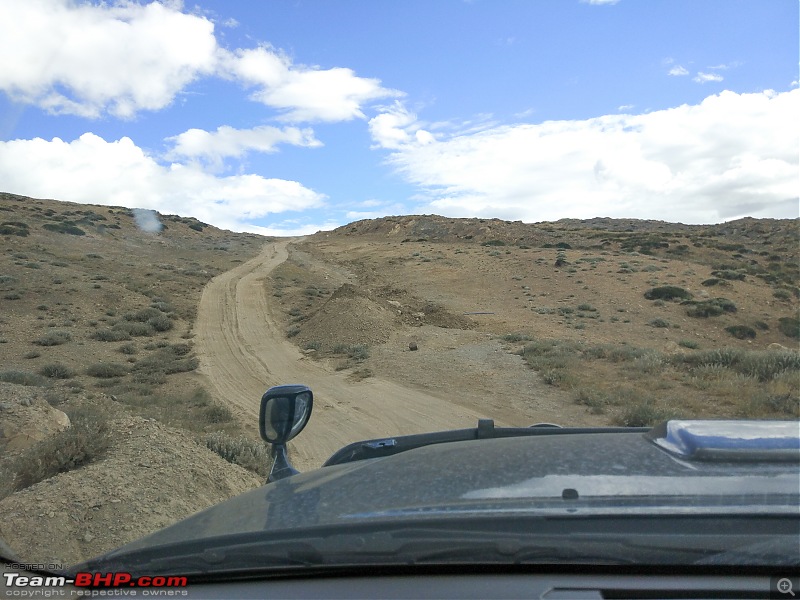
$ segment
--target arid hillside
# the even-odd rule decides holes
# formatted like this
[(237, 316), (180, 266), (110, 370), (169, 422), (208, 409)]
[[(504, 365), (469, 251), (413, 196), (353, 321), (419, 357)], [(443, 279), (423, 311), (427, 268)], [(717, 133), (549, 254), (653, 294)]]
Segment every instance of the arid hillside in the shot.
[(223, 231), (189, 218), (159, 214), (162, 230), (147, 232), (143, 216), (125, 208), (75, 204), (0, 194), (0, 511), (8, 517), (0, 524), (0, 537), (24, 560), (72, 563), (106, 551), (262, 483), (270, 460), (255, 431), (260, 396), (269, 385), (302, 381), (315, 390), (315, 409), (308, 429), (289, 449), (300, 469), (314, 468), (342, 444), (366, 438), (470, 426), (481, 416), (515, 427), (550, 421), (564, 425), (649, 425), (671, 416), (800, 418), (798, 220), (744, 220), (712, 226), (606, 219), (529, 224), (497, 220), (407, 216), (361, 221), (299, 240), (278, 240)]

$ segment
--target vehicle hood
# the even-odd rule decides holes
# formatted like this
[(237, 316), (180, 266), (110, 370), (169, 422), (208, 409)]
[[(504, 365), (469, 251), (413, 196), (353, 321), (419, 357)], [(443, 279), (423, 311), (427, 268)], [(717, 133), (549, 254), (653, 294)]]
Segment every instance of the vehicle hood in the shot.
[(688, 461), (659, 447), (641, 433), (583, 434), (477, 440), (430, 445), (391, 456), (331, 466), (283, 479), (237, 497), (112, 552), (128, 551), (149, 546), (241, 533), (274, 532), (323, 525), (343, 526), (373, 520), (445, 518), (449, 516), (508, 514), (516, 513), (579, 517), (602, 514), (729, 514), (739, 512), (750, 514), (797, 514), (800, 478), (796, 462)]

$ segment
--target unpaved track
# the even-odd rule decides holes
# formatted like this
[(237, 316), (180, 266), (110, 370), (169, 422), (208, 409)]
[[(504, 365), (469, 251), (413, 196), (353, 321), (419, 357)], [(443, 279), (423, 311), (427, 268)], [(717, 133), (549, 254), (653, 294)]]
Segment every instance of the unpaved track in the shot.
[(347, 381), (346, 373), (332, 371), (320, 363), (305, 359), (297, 347), (287, 341), (272, 311), (264, 281), (271, 270), (288, 258), (287, 240), (266, 245), (259, 256), (212, 279), (203, 290), (195, 326), (195, 348), (201, 361), (200, 372), (206, 377), (215, 397), (228, 403), (243, 421), (256, 427), (261, 396), (269, 386), (298, 382), (308, 385), (314, 391), (314, 408), (310, 423), (290, 450), (292, 462), (301, 470), (318, 467), (333, 453), (346, 444), (364, 439), (476, 426), (477, 419), (486, 416), (438, 397), (377, 378), (356, 382)]

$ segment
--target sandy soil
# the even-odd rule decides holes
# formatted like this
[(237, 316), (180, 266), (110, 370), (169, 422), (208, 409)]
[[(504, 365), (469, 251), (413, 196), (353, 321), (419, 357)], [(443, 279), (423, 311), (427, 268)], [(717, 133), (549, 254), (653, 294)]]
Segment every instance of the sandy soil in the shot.
[[(523, 401), (522, 397), (530, 397), (531, 388), (542, 386), (519, 358), (502, 351), (497, 342), (478, 332), (432, 328), (422, 333), (426, 338), (425, 352), (408, 353), (407, 369), (396, 370), (397, 382), (380, 376), (356, 382), (322, 362), (310, 360), (284, 336), (282, 325), (267, 294), (265, 280), (271, 271), (288, 257), (287, 240), (266, 245), (261, 255), (215, 278), (206, 286), (200, 303), (195, 330), (195, 348), (201, 362), (200, 370), (216, 398), (227, 400), (242, 421), (255, 430), (261, 396), (269, 386), (290, 383), (303, 383), (311, 387), (315, 396), (315, 409), (309, 425), (290, 449), (294, 465), (301, 470), (316, 467), (342, 446), (358, 440), (474, 426), (479, 418), (494, 417), (498, 425), (527, 425), (559, 415), (563, 421), (565, 408), (575, 413), (572, 423), (585, 422), (585, 412), (577, 407), (564, 407), (559, 400), (548, 406), (543, 400)], [(452, 372), (454, 366), (463, 381), (458, 393), (446, 386), (441, 387), (414, 385), (422, 380), (413, 373), (427, 371), (426, 381), (447, 379), (431, 377), (431, 372)], [(482, 388), (480, 379), (487, 377), (486, 368), (504, 372), (505, 387), (493, 391)], [(386, 360), (386, 354), (393, 345), (389, 343), (377, 354), (376, 363)], [(470, 362), (476, 367), (471, 372), (462, 368)], [(437, 338), (444, 344), (429, 343)], [(467, 335), (469, 340), (452, 338)]]

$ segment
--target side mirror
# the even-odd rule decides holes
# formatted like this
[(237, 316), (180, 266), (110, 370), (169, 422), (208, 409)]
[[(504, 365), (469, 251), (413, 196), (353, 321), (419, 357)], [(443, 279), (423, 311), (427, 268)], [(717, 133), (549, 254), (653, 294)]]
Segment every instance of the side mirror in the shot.
[(286, 443), (300, 433), (309, 421), (313, 405), (313, 393), (306, 385), (282, 385), (269, 388), (262, 397), (261, 402), (259, 420), (260, 435), (264, 440), (272, 445), (272, 454), (274, 462), (267, 482), (271, 482), (299, 473), (289, 463), (287, 458)]

